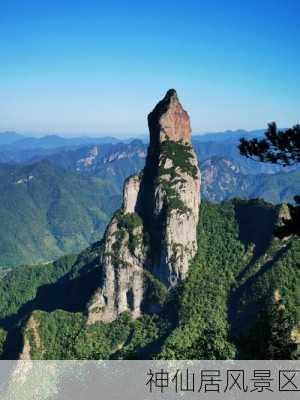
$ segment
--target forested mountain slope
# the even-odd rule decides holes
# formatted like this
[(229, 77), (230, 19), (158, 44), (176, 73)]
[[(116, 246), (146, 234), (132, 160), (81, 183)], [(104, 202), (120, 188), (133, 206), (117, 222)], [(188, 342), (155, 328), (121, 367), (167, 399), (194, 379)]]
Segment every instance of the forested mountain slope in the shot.
[(109, 218), (119, 203), (119, 195), (111, 184), (99, 178), (91, 177), (83, 177), (77, 174), (65, 171), (52, 165), (49, 161), (42, 161), (29, 165), (0, 165), (0, 266), (4, 267), (53, 260), (66, 253), (79, 252), (91, 243), (101, 238)]
[[(231, 201), (217, 205), (202, 202), (198, 236), (198, 253), (190, 268), (187, 279), (173, 290), (168, 292), (158, 280), (152, 280), (152, 295), (145, 300), (143, 316), (135, 321), (126, 313), (110, 324), (99, 322), (87, 326), (86, 303), (102, 274), (99, 259), (102, 243), (97, 243), (77, 256), (70, 256), (46, 265), (21, 267), (6, 275), (0, 282), (0, 294), (1, 338), (4, 357), (17, 357), (19, 353), (34, 358), (54, 359), (67, 358), (173, 358), (184, 359), (269, 358), (296, 358), (299, 344), (300, 297), (299, 289), (300, 283), (300, 240), (296, 238), (280, 241), (272, 236), (273, 228), (278, 222), (279, 214), (283, 212), (279, 206), (275, 207), (261, 201)], [(159, 301), (163, 306), (160, 314), (152, 314), (150, 304)]]

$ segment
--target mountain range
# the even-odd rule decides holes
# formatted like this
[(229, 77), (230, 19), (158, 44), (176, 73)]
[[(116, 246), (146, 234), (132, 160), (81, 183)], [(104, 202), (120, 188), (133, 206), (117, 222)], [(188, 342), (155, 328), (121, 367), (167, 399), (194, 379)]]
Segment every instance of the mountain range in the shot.
[[(121, 208), (113, 214), (102, 239), (77, 254), (62, 257), (55, 262), (19, 267), (5, 273), (0, 281), (0, 356), (5, 359), (282, 359), (299, 359), (300, 343), (300, 269), (300, 240), (297, 236), (280, 240), (273, 236), (274, 228), (290, 215), (286, 205), (272, 205), (262, 200), (229, 200), (216, 205), (200, 199), (199, 193), (201, 183), (196, 154), (191, 142), (189, 116), (182, 107), (174, 90), (170, 90), (148, 116), (150, 139), (143, 170), (125, 181)], [(28, 172), (26, 184), (35, 181)], [(26, 178), (18, 176), (17, 182)]]
[[(137, 138), (128, 143), (120, 142), (94, 144), (75, 145), (70, 139), (51, 137), (40, 139), (21, 138), (15, 134), (6, 134), (6, 141), (15, 141), (25, 147), (20, 151), (13, 143), (0, 146), (0, 159), (5, 162), (0, 164), (1, 182), (0, 215), (3, 222), (0, 227), (1, 248), (0, 257), (0, 266), (7, 268), (21, 264), (44, 262), (56, 259), (60, 255), (79, 250), (96, 240), (100, 240), (106, 224), (113, 212), (120, 206), (123, 183), (127, 177), (142, 170), (146, 159), (147, 145)], [(251, 199), (259, 197), (273, 203), (292, 202), (294, 195), (300, 192), (300, 170), (296, 168), (285, 168), (255, 162), (240, 156), (235, 139), (246, 132), (241, 131), (223, 134), (227, 137), (231, 135), (231, 142), (207, 141), (199, 142), (198, 137), (193, 135), (193, 145), (197, 155), (202, 176), (201, 194), (204, 199), (214, 202), (219, 202), (233, 198)], [(36, 142), (43, 143), (44, 148), (24, 145), (24, 141), (28, 143)], [(64, 228), (64, 212), (66, 225), (73, 226), (69, 231)], [(45, 237), (45, 243), (39, 243), (38, 237)], [(59, 147), (62, 143), (69, 143), (66, 147)], [(30, 175), (36, 178), (26, 181)], [(57, 193), (61, 193), (58, 203)]]

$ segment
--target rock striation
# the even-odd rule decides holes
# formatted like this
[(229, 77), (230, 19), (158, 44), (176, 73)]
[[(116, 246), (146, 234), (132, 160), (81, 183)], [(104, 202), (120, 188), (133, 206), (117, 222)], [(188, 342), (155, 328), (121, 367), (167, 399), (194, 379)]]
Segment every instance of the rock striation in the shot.
[(200, 173), (196, 156), (191, 144), (191, 130), (189, 116), (180, 103), (176, 91), (171, 88), (148, 116), (148, 123), (150, 134), (150, 141), (144, 170), (139, 175), (128, 178), (124, 185), (122, 209), (114, 215), (105, 233), (101, 255), (101, 265), (103, 273), (102, 281), (90, 301), (88, 308), (88, 323), (99, 321), (109, 322), (125, 311), (130, 312), (134, 318), (140, 317), (148, 289), (154, 287), (148, 283), (158, 281), (168, 289), (174, 287), (186, 277), (190, 263), (197, 251), (197, 228), (199, 216), (200, 188)]

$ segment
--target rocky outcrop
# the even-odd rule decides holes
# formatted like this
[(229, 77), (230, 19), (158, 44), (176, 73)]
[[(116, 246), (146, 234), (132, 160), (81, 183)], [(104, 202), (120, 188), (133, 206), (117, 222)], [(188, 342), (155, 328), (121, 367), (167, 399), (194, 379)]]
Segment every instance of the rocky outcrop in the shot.
[(143, 297), (144, 280), (143, 271), (146, 259), (145, 254), (145, 250), (142, 239), (143, 235), (143, 227), (139, 218), (136, 214), (124, 214), (121, 212), (113, 218), (106, 232), (104, 246), (101, 258), (101, 263), (103, 267), (103, 283), (94, 294), (90, 302), (88, 311), (88, 325), (100, 320), (105, 322), (109, 322), (113, 320), (120, 314), (126, 311), (130, 311), (135, 319), (140, 316)]
[(188, 271), (189, 263), (197, 251), (197, 243), (196, 232), (198, 221), (200, 190), (200, 175), (196, 155), (191, 145), (191, 130), (189, 117), (187, 113), (182, 107), (179, 101), (175, 90), (169, 90), (164, 99), (160, 101), (148, 117), (148, 122), (150, 133), (150, 143), (143, 177), (141, 199), (140, 203), (144, 205), (142, 212), (148, 230), (152, 239), (151, 264), (153, 273), (168, 287), (172, 287), (185, 278)]
[(141, 304), (143, 299), (144, 279), (143, 269), (146, 265), (146, 256), (147, 250), (144, 241), (144, 231), (142, 219), (135, 211), (140, 187), (141, 180), (140, 176), (131, 176), (125, 181), (123, 193), (123, 205), (121, 210), (114, 215), (106, 231), (101, 257), (101, 264), (103, 268), (103, 284), (94, 294), (90, 302), (88, 309), (88, 325), (100, 320), (107, 322), (114, 320), (121, 313), (127, 311), (131, 312), (134, 318), (139, 318), (141, 311)]
[(191, 143), (191, 131), (190, 120), (187, 112), (182, 107), (178, 99), (176, 91), (174, 89), (170, 89), (166, 94), (166, 95), (156, 106), (148, 116), (148, 122), (150, 133), (150, 145), (156, 142), (160, 142), (161, 143), (166, 140), (171, 140), (177, 142), (181, 141), (185, 143)]
[(137, 203), (138, 196), (139, 194), (141, 181), (141, 177), (136, 175), (130, 177), (126, 180), (124, 184), (123, 195), (123, 211), (125, 214), (128, 213), (134, 213)]
[(34, 313), (33, 313), (28, 320), (25, 326), (24, 333), (24, 341), (22, 350), (19, 356), (20, 361), (21, 360), (29, 360), (31, 359), (31, 355), (32, 345), (34, 345), (34, 348), (42, 354), (44, 353), (44, 351), (39, 333), (39, 323), (37, 319), (35, 318)]
[(101, 261), (103, 272), (103, 281), (90, 301), (88, 311), (88, 323), (99, 321), (113, 321), (121, 312), (129, 311), (135, 319), (140, 316), (149, 274), (157, 278), (168, 288), (172, 288), (186, 277), (190, 263), (197, 251), (197, 237), (196, 233), (199, 215), (200, 177), (196, 155), (191, 145), (191, 130), (189, 116), (180, 104), (175, 90), (169, 90), (166, 95), (148, 116), (150, 139), (145, 168), (139, 176), (133, 176), (127, 179), (124, 185), (122, 209), (115, 214), (107, 229), (104, 240)]

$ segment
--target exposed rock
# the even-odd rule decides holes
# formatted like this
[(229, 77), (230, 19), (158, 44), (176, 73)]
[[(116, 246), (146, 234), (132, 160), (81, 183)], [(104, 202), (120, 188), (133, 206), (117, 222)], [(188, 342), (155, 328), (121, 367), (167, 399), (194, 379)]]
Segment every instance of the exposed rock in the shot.
[(197, 241), (196, 234), (199, 212), (200, 190), (200, 174), (196, 155), (191, 145), (191, 131), (189, 117), (186, 111), (182, 107), (174, 90), (169, 90), (164, 98), (148, 116), (150, 135), (150, 141), (142, 185), (143, 189), (140, 203), (144, 205), (143, 211), (144, 219), (152, 240), (151, 263), (153, 272), (168, 288), (173, 286), (186, 277), (189, 263), (196, 253), (197, 249)]
[(103, 284), (94, 294), (90, 302), (88, 309), (88, 325), (97, 321), (109, 322), (113, 320), (120, 314), (126, 311), (131, 312), (134, 318), (139, 318), (141, 311), (141, 305), (143, 297), (143, 289), (144, 285), (143, 274), (143, 268), (145, 264), (146, 256), (143, 240), (143, 227), (137, 215), (121, 212), (114, 217), (109, 225), (105, 235), (105, 239), (103, 251), (101, 257), (101, 263), (103, 267)]
[(91, 299), (88, 309), (88, 324), (101, 320), (106, 322), (114, 320), (122, 312), (129, 311), (135, 319), (140, 316), (142, 303), (145, 293), (147, 276), (152, 273), (169, 289), (186, 277), (190, 262), (197, 252), (197, 228), (199, 213), (200, 185), (200, 175), (197, 159), (191, 144), (191, 128), (188, 114), (182, 107), (174, 90), (169, 90), (164, 99), (160, 101), (148, 117), (150, 140), (145, 167), (141, 175), (128, 178), (124, 185), (122, 209), (114, 216), (108, 227), (105, 235), (101, 260), (103, 271), (103, 281)]
[(109, 163), (111, 163), (116, 160), (126, 159), (130, 159), (134, 157), (138, 157), (142, 159), (143, 159), (146, 157), (146, 153), (142, 150), (133, 150), (135, 151), (117, 152), (112, 154), (107, 157), (104, 158), (103, 162), (104, 164)]
[[(284, 227), (285, 224), (292, 219), (290, 207), (290, 205), (286, 203), (282, 203), (280, 206), (280, 207), (278, 215), (278, 221), (277, 225), (279, 229), (280, 228)], [(289, 239), (291, 235), (286, 235), (288, 236), (285, 236), (281, 239), (282, 241), (287, 242)]]
[(292, 330), (291, 334), (291, 338), (293, 342), (294, 343), (298, 345), (300, 345), (300, 328), (299, 326), (295, 326)]
[(157, 141), (162, 142), (167, 139), (178, 141), (182, 140), (185, 143), (191, 143), (191, 133), (190, 120), (187, 112), (182, 107), (178, 99), (176, 91), (174, 89), (170, 89), (166, 94), (166, 95), (156, 106), (152, 112), (148, 115), (148, 122), (150, 133), (150, 141)]
[(291, 219), (291, 215), (289, 207), (287, 203), (282, 203), (284, 204), (281, 204), (278, 216), (279, 224), (277, 225), (282, 226), (284, 222)]
[(31, 315), (26, 324), (25, 330), (24, 343), (22, 351), (18, 358), (21, 360), (30, 360), (31, 358), (31, 347), (29, 337), (30, 336), (34, 344), (35, 348), (36, 348), (41, 351), (42, 355), (44, 351), (44, 349), (43, 351), (39, 332), (39, 325), (38, 321), (34, 318), (34, 315)]
[(214, 160), (208, 159), (201, 163), (201, 167), (202, 195), (211, 202), (219, 202), (233, 196), (238, 189), (239, 195), (243, 197), (243, 193), (248, 190), (249, 183), (244, 180), (239, 167), (230, 160), (222, 158), (215, 158)]
[(88, 167), (92, 165), (99, 154), (98, 146), (94, 146), (89, 152), (87, 156), (88, 157), (83, 158), (78, 160), (77, 164), (83, 164), (84, 167)]
[(282, 297), (279, 289), (276, 289), (274, 292), (274, 298), (275, 304), (278, 304), (276, 305), (280, 304)]
[(31, 349), (29, 340), (27, 336), (24, 337), (24, 342), (22, 350), (19, 356), (19, 359), (22, 360), (29, 360), (31, 359), (30, 356)]
[(14, 183), (16, 184), (29, 183), (34, 177), (35, 176), (29, 175), (28, 177), (19, 179), (19, 180)]
[(128, 177), (124, 184), (123, 195), (123, 209), (124, 213), (134, 213), (137, 202), (138, 195), (139, 193), (141, 180), (139, 176), (135, 175), (135, 176)]
[[(284, 310), (285, 308), (284, 304), (282, 302), (282, 297), (279, 289), (276, 289), (274, 292), (274, 301), (276, 305), (278, 310)], [(269, 261), (268, 259), (267, 261)]]

